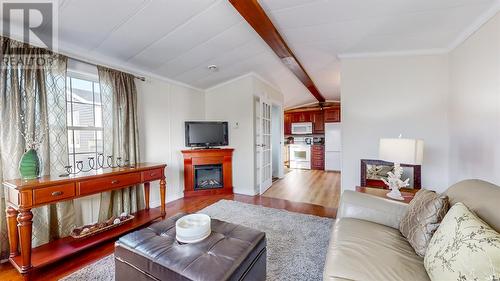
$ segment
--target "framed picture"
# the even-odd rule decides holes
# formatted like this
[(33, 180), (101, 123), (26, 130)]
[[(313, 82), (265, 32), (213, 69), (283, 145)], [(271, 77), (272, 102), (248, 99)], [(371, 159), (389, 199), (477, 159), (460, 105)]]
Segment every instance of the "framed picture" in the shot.
[[(388, 189), (388, 187), (382, 180), (382, 178), (387, 179), (387, 173), (393, 170), (394, 163), (380, 160), (361, 159), (361, 175), (360, 180), (361, 178), (360, 186), (365, 187), (373, 187), (377, 188)], [(409, 185), (406, 189), (412, 190), (421, 188), (421, 165), (415, 165), (401, 164), (401, 167), (403, 167), (403, 171), (402, 180), (409, 178)]]

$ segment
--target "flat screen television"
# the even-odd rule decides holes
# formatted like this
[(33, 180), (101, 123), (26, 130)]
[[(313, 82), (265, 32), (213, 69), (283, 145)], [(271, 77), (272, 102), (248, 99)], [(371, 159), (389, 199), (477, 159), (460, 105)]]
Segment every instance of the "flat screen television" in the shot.
[(187, 147), (205, 147), (205, 148), (217, 146), (228, 146), (228, 122), (219, 122), (197, 121), (191, 121), (189, 122), (185, 122), (185, 142)]

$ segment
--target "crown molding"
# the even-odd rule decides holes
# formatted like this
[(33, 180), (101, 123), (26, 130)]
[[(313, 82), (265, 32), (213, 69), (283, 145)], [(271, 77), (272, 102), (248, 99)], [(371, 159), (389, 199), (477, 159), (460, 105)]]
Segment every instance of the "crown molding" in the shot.
[(268, 81), (258, 74), (252, 71), (250, 72), (249, 72), (231, 79), (220, 83), (213, 86), (205, 89), (204, 91), (207, 92), (218, 88), (234, 82), (248, 77), (252, 77), (257, 79), (264, 83), (276, 91), (281, 93), (281, 90), (276, 86)]
[(477, 31), (486, 23), (498, 13), (500, 12), (500, 0), (495, 0), (491, 6), (484, 12), (470, 25), (462, 32), (445, 48), (424, 49), (406, 50), (402, 51), (386, 52), (376, 52), (354, 53), (343, 53), (336, 55), (339, 60), (345, 59), (366, 58), (401, 56), (437, 55), (444, 54), (448, 54), (456, 48), (463, 43), (472, 35)]
[(231, 79), (225, 81), (210, 87), (205, 89), (205, 93), (209, 91), (213, 90), (226, 85), (242, 79), (252, 76), (254, 74), (251, 72), (249, 72)]
[(77, 50), (66, 46), (66, 48), (60, 48), (57, 52), (68, 57), (87, 62), (90, 64), (101, 65), (121, 71), (133, 74), (139, 76), (143, 76), (147, 78), (161, 81), (183, 87), (202, 92), (205, 90), (193, 86), (186, 83), (182, 82), (160, 75), (151, 72), (137, 67), (132, 65), (128, 63), (124, 63), (110, 58), (105, 56), (87, 56), (77, 55), (80, 53), (87, 53), (84, 51)]
[(388, 57), (409, 56), (416, 56), (432, 55), (445, 54), (449, 52), (449, 49), (445, 48), (436, 48), (434, 49), (424, 49), (406, 50), (402, 51), (380, 52), (375, 52), (353, 53), (346, 53), (338, 54), (337, 57), (340, 60), (345, 59), (368, 58)]
[(254, 77), (262, 82), (274, 90), (278, 92), (282, 93), (281, 89), (276, 85), (272, 83), (271, 82), (264, 78), (260, 75), (259, 74), (252, 71), (253, 72), (250, 72)]
[[(87, 54), (90, 52), (63, 42), (59, 42), (59, 47), (56, 51), (56, 53), (66, 56), (70, 59), (74, 59), (93, 65), (100, 65), (111, 68), (138, 76), (143, 76), (147, 78), (151, 78), (172, 84), (192, 89), (198, 91), (203, 92), (204, 90), (180, 81), (175, 80), (161, 75), (156, 74), (138, 67), (112, 59), (106, 56), (79, 55), (82, 54)], [(11, 34), (10, 38), (18, 41), (23, 42), (23, 38), (17, 34)], [(43, 48), (44, 46), (37, 44), (32, 44), (33, 46)]]
[(451, 52), (456, 48), (463, 43), (471, 36), (498, 13), (500, 12), (500, 0), (495, 0), (490, 8), (483, 13), (456, 38), (448, 47), (448, 50)]

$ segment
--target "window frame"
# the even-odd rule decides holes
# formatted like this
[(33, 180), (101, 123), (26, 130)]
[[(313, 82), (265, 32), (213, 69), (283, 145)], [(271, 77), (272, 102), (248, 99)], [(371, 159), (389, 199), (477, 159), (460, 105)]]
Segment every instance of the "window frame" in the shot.
[[(70, 109), (66, 108), (66, 126), (68, 142), (68, 162), (71, 166), (76, 167), (76, 156), (78, 155), (93, 154), (95, 158), (100, 153), (104, 153), (104, 124), (100, 127), (96, 126), (96, 105), (96, 91), (95, 86), (99, 87), (99, 80), (98, 76), (77, 71), (68, 70), (67, 74), (65, 99), (66, 103), (66, 107), (71, 107)], [(92, 83), (92, 103), (78, 102), (80, 101), (73, 101), (73, 97), (72, 78), (87, 81)], [(74, 115), (73, 104), (79, 104), (92, 106), (93, 110), (93, 122), (94, 126), (74, 126)], [(95, 151), (76, 152), (75, 131), (89, 131), (94, 132)], [(99, 88), (101, 116), (103, 116), (102, 94)], [(98, 146), (98, 139), (97, 134), (101, 131), (102, 141), (102, 145)], [(70, 146), (69, 139), (71, 137), (72, 141)], [(68, 90), (70, 94), (68, 98)], [(72, 134), (70, 137), (70, 130)], [(69, 116), (71, 120), (68, 119)]]

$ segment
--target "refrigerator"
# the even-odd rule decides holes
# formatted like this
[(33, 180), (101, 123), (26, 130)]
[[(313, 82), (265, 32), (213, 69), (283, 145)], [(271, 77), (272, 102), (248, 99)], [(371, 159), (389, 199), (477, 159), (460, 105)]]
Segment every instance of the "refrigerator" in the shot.
[(341, 123), (325, 123), (325, 170), (332, 171), (340, 171), (341, 169)]

